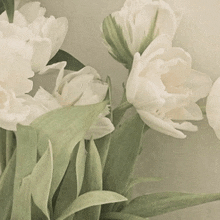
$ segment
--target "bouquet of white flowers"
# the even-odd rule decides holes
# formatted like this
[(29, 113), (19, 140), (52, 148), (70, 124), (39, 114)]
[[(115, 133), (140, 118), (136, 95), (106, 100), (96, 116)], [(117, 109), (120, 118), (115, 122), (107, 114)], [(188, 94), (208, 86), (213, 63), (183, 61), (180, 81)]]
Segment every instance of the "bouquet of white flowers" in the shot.
[[(191, 55), (181, 48), (173, 47), (172, 43), (180, 18), (165, 1), (139, 0), (126, 0), (120, 11), (114, 12), (105, 18), (101, 26), (103, 41), (112, 57), (128, 69), (128, 76), (124, 86), (124, 93), (121, 103), (113, 110), (112, 105), (112, 90), (110, 77), (103, 81), (94, 68), (85, 65), (68, 53), (60, 49), (68, 29), (68, 22), (66, 18), (45, 17), (46, 10), (38, 2), (23, 0), (1, 0), (0, 5), (0, 153), (0, 220), (30, 220), (34, 219), (53, 220), (90, 220), (107, 219), (139, 220), (207, 202), (220, 200), (220, 193), (212, 194), (197, 194), (177, 192), (166, 192), (146, 194), (135, 198), (132, 194), (133, 185), (146, 181), (159, 181), (159, 178), (133, 178), (133, 172), (136, 160), (142, 149), (141, 140), (146, 131), (150, 128), (176, 138), (186, 138), (185, 134), (179, 130), (197, 131), (197, 127), (188, 120), (201, 120), (204, 116), (197, 101), (210, 93), (207, 104), (207, 114), (210, 124), (220, 139), (219, 115), (220, 117), (219, 78), (211, 90), (212, 82), (209, 76), (191, 68), (192, 62)], [(34, 79), (38, 76), (51, 76), (50, 84), (56, 78), (52, 92), (42, 86), (34, 90)], [(127, 110), (134, 108), (136, 112), (127, 114)]]

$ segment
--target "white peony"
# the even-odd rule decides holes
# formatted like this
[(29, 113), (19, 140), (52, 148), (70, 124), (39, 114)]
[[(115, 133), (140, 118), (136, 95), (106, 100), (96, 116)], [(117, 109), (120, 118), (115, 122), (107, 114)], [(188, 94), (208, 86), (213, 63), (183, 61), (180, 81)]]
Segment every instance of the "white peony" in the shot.
[(106, 17), (103, 22), (102, 29), (104, 39), (107, 46), (111, 55), (118, 61), (123, 63), (128, 66), (132, 61), (133, 56), (137, 51), (141, 54), (148, 46), (157, 36), (162, 34), (166, 34), (173, 38), (177, 28), (178, 19), (174, 12), (167, 3), (161, 0), (160, 1), (144, 0), (127, 0), (124, 4), (120, 11), (117, 11)]
[(40, 71), (56, 53), (58, 51), (62, 44), (66, 35), (68, 27), (68, 22), (66, 18), (62, 17), (57, 19), (53, 16), (47, 18), (43, 15), (45, 15), (46, 9), (40, 6), (40, 2), (30, 2), (25, 4), (17, 10), (15, 10), (14, 19), (14, 23), (9, 23), (6, 12), (3, 12), (0, 16), (0, 31), (4, 39), (5, 38), (10, 38), (23, 40), (27, 46), (31, 46), (33, 49), (32, 64), (32, 68), (34, 72)]
[(206, 107), (206, 113), (208, 120), (210, 126), (214, 129), (216, 135), (220, 140), (220, 78), (218, 78), (214, 83), (209, 95), (208, 95)]
[[(108, 89), (108, 85), (100, 80), (100, 77), (96, 70), (90, 67), (86, 67), (77, 72), (73, 72), (68, 74), (64, 77), (64, 68), (67, 62), (61, 62), (45, 67), (40, 74), (46, 74), (47, 71), (51, 69), (59, 69), (59, 72), (53, 94), (51, 94), (42, 88), (40, 88), (32, 99), (28, 98), (27, 102), (31, 107), (31, 112), (25, 124), (28, 124), (40, 115), (55, 109), (60, 108), (64, 106), (71, 106), (88, 105), (98, 103), (104, 100)], [(114, 130), (114, 127), (109, 119), (105, 116), (110, 112), (106, 108), (105, 111), (99, 115), (97, 119), (90, 128), (86, 135), (85, 134), (85, 139), (89, 139), (92, 137), (95, 139), (100, 138), (110, 133)]]
[(206, 97), (211, 87), (212, 82), (208, 75), (196, 71), (191, 68), (191, 58), (189, 54), (182, 49), (173, 47), (170, 38), (165, 35), (161, 35), (156, 38), (144, 52), (141, 56), (139, 53), (135, 53), (133, 65), (126, 87), (127, 99), (136, 109), (143, 121), (150, 127), (165, 134), (178, 138), (185, 138), (185, 134), (176, 129), (192, 131), (196, 131), (197, 127), (188, 122), (178, 123), (172, 120), (202, 120), (202, 113), (199, 107), (196, 103), (199, 99)]

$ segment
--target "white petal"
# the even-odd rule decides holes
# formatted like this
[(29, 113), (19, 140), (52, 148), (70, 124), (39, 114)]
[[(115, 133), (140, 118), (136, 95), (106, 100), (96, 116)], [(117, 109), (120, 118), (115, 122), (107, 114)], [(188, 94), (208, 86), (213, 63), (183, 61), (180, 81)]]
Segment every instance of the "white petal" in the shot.
[(98, 117), (97, 121), (94, 123), (93, 124), (87, 132), (84, 138), (90, 140), (88, 139), (94, 138), (92, 139), (97, 139), (105, 136), (110, 133), (114, 130), (114, 127), (110, 120), (111, 119), (109, 119), (105, 117)]
[(200, 108), (196, 103), (191, 102), (186, 106), (174, 109), (166, 113), (166, 117), (170, 118), (174, 120), (202, 120), (203, 118), (202, 112)]
[(180, 131), (175, 129), (173, 125), (168, 122), (157, 117), (146, 111), (141, 110), (137, 110), (141, 118), (144, 122), (145, 123), (151, 128), (167, 135), (169, 135), (176, 138), (184, 138), (187, 136)]
[(63, 43), (64, 40), (67, 33), (68, 27), (68, 20), (64, 17), (63, 17), (56, 19), (52, 16), (51, 17), (47, 19), (47, 20), (42, 28), (42, 31), (43, 37), (49, 38), (51, 40), (52, 44), (52, 49), (51, 58), (57, 53)]
[(175, 128), (179, 129), (193, 132), (198, 131), (198, 127), (189, 122), (177, 123), (173, 123), (175, 122), (171, 123)]
[(126, 94), (128, 102), (133, 103), (135, 99), (135, 97), (137, 90), (139, 82), (139, 73), (142, 69), (142, 65), (141, 67), (139, 60), (140, 60), (140, 54), (138, 53), (137, 52), (134, 56), (132, 68), (126, 84)]
[(46, 11), (46, 9), (42, 7), (40, 7), (40, 2), (30, 2), (22, 6), (19, 10), (20, 13), (23, 14), (23, 15), (29, 23), (32, 23), (36, 18), (40, 16), (44, 16)]
[(220, 139), (220, 78), (218, 78), (213, 85), (213, 86), (209, 95), (207, 99), (206, 109), (206, 113), (208, 120), (209, 124), (214, 130), (218, 138)]
[(192, 91), (191, 100), (195, 102), (202, 98), (206, 97), (210, 91), (212, 85), (212, 81), (210, 77), (206, 74), (202, 73), (192, 69), (190, 74), (185, 84), (185, 86), (191, 89)]
[(29, 106), (24, 104), (24, 100), (21, 98), (17, 98), (13, 92), (14, 91), (7, 91), (0, 87), (0, 127), (1, 127), (7, 130), (16, 130), (16, 127), (17, 123), (22, 123), (30, 113), (30, 108)]
[(32, 66), (33, 71), (36, 72), (37, 72), (44, 68), (48, 62), (50, 58), (51, 54), (51, 42), (49, 39), (45, 38), (44, 39), (40, 38), (35, 38), (37, 39), (31, 39), (29, 43), (33, 48)]
[(40, 87), (36, 94), (35, 93), (34, 99), (38, 102), (42, 104), (44, 106), (49, 110), (53, 110), (61, 107), (61, 106), (58, 102), (55, 97), (54, 97), (48, 92), (41, 87)]

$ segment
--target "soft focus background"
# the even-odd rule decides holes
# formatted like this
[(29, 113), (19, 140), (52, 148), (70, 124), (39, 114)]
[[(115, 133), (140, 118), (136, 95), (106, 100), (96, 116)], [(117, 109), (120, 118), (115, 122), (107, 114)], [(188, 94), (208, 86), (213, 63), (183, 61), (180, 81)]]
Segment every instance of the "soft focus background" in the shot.
[[(199, 127), (199, 131), (195, 133), (187, 133), (187, 139), (181, 140), (172, 138), (151, 130), (145, 136), (143, 142), (143, 151), (138, 161), (136, 169), (136, 175), (150, 177), (163, 177), (162, 181), (154, 183), (147, 183), (139, 185), (135, 190), (136, 195), (147, 193), (167, 191), (180, 191), (185, 192), (208, 193), (220, 192), (220, 142), (216, 137), (213, 131), (209, 126), (206, 119), (196, 123)], [(54, 0), (50, 1), (46, 0), (41, 0), (43, 6), (47, 7), (48, 15), (52, 14), (57, 17), (66, 16), (69, 21), (69, 31), (65, 42), (62, 48), (76, 57), (82, 62), (95, 68), (105, 80), (107, 74), (111, 77), (113, 86), (114, 106), (118, 103), (120, 99), (122, 88), (122, 82), (126, 80), (127, 72), (125, 68), (110, 57), (102, 42), (100, 35), (100, 26), (103, 19), (110, 13), (120, 9), (125, 0), (112, 1), (106, 0)], [(180, 11), (184, 14), (174, 41), (174, 45), (182, 47), (192, 55), (194, 69), (207, 73), (215, 80), (220, 74), (220, 0), (167, 0), (173, 9)], [(152, 218), (152, 220), (220, 220), (220, 201), (194, 207), (160, 216)], [(48, 87), (52, 87), (52, 81), (46, 81)]]

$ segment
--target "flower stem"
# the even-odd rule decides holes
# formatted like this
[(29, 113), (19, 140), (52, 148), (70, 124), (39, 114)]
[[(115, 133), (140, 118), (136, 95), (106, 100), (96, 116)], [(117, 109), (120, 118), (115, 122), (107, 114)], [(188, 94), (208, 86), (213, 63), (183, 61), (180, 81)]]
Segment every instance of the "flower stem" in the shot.
[(12, 131), (7, 130), (6, 133), (6, 165), (7, 165), (13, 154), (15, 147), (15, 143), (14, 132)]
[(4, 170), (6, 166), (6, 130), (2, 128), (0, 128), (0, 176), (2, 172), (3, 173)]

